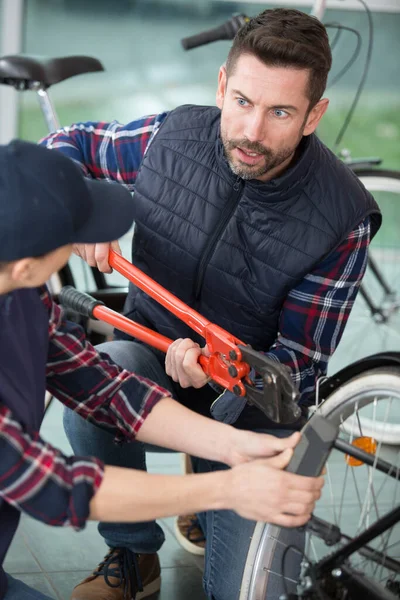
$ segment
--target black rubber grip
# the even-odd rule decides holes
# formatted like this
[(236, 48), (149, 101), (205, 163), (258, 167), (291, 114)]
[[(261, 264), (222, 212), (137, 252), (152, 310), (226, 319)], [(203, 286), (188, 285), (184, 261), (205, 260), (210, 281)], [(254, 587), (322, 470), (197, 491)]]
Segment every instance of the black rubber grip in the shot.
[(103, 302), (94, 298), (88, 294), (79, 291), (75, 288), (71, 286), (63, 286), (59, 295), (59, 302), (65, 307), (83, 316), (95, 319), (93, 312), (94, 308), (98, 306), (104, 306)]
[(326, 419), (316, 414), (310, 419), (301, 431), (302, 435), (301, 440), (295, 448), (294, 452), (289, 464), (286, 468), (287, 471), (301, 475), (312, 477), (320, 475), (329, 456), (331, 450), (339, 432), (339, 428)]
[(189, 50), (213, 42), (223, 40), (233, 40), (237, 32), (248, 19), (245, 15), (235, 15), (225, 23), (215, 28), (210, 29), (195, 35), (185, 38), (181, 40), (182, 45), (185, 50)]

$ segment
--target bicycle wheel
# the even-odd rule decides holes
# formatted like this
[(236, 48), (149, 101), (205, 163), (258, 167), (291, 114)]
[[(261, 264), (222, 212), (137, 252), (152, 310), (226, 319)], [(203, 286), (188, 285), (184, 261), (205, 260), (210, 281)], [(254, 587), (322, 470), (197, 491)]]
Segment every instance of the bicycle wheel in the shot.
[[(308, 587), (310, 595), (306, 598), (333, 598), (337, 600), (359, 600), (346, 595), (332, 576), (329, 592), (321, 589), (313, 596), (310, 580), (300, 576), (306, 562), (313, 564), (348, 541), (345, 536), (352, 537), (361, 533), (381, 516), (400, 503), (400, 450), (377, 442), (375, 456), (391, 463), (395, 479), (379, 471), (374, 467), (349, 465), (344, 454), (333, 449), (327, 464), (326, 482), (321, 499), (317, 503), (314, 515), (340, 528), (342, 538), (339, 544), (328, 546), (316, 535), (307, 533), (299, 544), (299, 532), (263, 523), (258, 523), (251, 542), (245, 567), (240, 596), (240, 600), (277, 600), (283, 593), (294, 593)], [(384, 416), (380, 416), (379, 423), (389, 423), (392, 411), (400, 409), (400, 369), (390, 367), (372, 370), (352, 379), (330, 395), (318, 408), (319, 414), (340, 426), (340, 436), (351, 442), (357, 437), (364, 435), (362, 424), (364, 416), (376, 423), (375, 415), (378, 404), (384, 407)], [(392, 590), (400, 599), (400, 523), (372, 541), (368, 546), (380, 552), (371, 558), (372, 552), (365, 549), (351, 556), (349, 560), (352, 566), (383, 586)], [(344, 422), (350, 425), (352, 433), (348, 435), (343, 427)], [(292, 565), (287, 565), (288, 560), (292, 561)]]
[[(368, 190), (373, 194), (381, 209), (383, 217), (382, 227), (371, 243), (369, 253), (371, 261), (367, 268), (362, 286), (379, 310), (374, 315), (365, 298), (359, 292), (340, 343), (328, 365), (328, 375), (330, 376), (346, 366), (366, 356), (379, 352), (400, 350), (400, 172), (369, 169), (356, 170), (355, 172)], [(385, 443), (400, 443), (400, 417), (386, 429), (386, 437), (381, 437), (381, 433), (377, 431), (377, 438)], [(377, 278), (375, 266), (381, 279)]]

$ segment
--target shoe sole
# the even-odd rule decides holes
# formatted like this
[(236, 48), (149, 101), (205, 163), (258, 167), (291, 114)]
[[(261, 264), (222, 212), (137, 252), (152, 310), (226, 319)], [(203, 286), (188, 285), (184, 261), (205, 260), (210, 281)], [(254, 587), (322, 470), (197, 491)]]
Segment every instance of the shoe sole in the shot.
[(174, 529), (176, 538), (180, 545), (187, 551), (192, 554), (199, 556), (205, 556), (205, 548), (202, 548), (191, 542), (184, 536), (182, 534), (178, 526), (178, 521), (176, 518), (174, 525)]
[(137, 592), (135, 598), (137, 600), (142, 600), (151, 596), (155, 594), (160, 591), (161, 585), (161, 577), (159, 577), (153, 581), (144, 587), (146, 588), (141, 592)]

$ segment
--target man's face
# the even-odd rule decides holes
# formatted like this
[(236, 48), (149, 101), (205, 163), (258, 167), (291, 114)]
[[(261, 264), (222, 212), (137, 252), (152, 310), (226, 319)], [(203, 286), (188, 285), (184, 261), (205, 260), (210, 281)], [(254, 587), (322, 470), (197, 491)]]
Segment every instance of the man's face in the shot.
[(290, 162), (303, 135), (308, 135), (314, 131), (327, 106), (328, 100), (322, 100), (310, 111), (307, 89), (309, 78), (309, 70), (267, 66), (253, 55), (243, 54), (238, 59), (228, 80), (224, 66), (220, 69), (217, 97), (217, 104), (221, 111), (221, 135), (227, 160), (233, 172), (244, 179), (255, 179), (266, 181), (280, 173)]

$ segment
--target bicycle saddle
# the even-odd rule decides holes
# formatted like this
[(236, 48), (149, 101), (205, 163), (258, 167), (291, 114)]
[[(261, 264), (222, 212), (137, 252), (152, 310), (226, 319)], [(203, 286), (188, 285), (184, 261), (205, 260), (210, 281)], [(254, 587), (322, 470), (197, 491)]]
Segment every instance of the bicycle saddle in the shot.
[(5, 56), (0, 58), (0, 84), (12, 85), (20, 90), (25, 90), (30, 88), (33, 82), (40, 82), (45, 88), (76, 75), (92, 72), (100, 71), (104, 71), (104, 67), (98, 59), (88, 56), (71, 56), (56, 58), (49, 58), (19, 54), (15, 55)]

